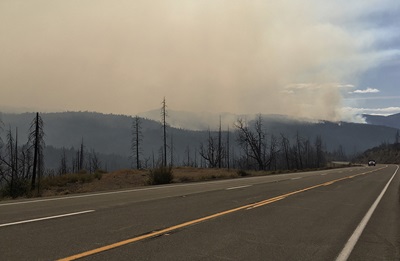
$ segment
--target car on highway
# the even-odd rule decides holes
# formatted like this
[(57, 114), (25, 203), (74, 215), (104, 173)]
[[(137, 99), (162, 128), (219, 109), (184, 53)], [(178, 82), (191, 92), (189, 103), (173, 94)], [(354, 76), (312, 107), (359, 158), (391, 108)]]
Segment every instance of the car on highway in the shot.
[(376, 166), (376, 161), (374, 160), (369, 160), (368, 162), (368, 166)]

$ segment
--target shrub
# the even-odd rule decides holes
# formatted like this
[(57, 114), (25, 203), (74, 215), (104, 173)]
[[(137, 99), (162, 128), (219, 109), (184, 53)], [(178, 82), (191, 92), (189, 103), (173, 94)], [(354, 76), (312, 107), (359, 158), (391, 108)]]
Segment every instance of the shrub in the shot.
[(68, 185), (69, 184), (73, 184), (78, 183), (82, 184), (85, 183), (89, 183), (95, 180), (96, 179), (100, 180), (102, 178), (102, 174), (104, 174), (100, 171), (96, 171), (96, 173), (92, 174), (86, 172), (76, 173), (65, 174), (57, 176), (50, 176), (46, 177), (41, 181), (42, 183), (42, 187), (45, 189), (52, 187), (63, 187)]
[(249, 176), (251, 174), (249, 173), (244, 170), (239, 170), (238, 169), (237, 174), (241, 177)]
[(29, 180), (20, 179), (16, 179), (14, 182), (12, 187), (11, 188), (11, 183), (6, 184), (2, 190), (0, 192), (2, 197), (10, 197), (15, 198), (29, 195), (30, 191), (30, 185)]
[(189, 182), (193, 181), (193, 178), (186, 176), (181, 176), (183, 177), (179, 177), (179, 181), (182, 182)]
[(105, 172), (100, 170), (96, 170), (94, 174), (94, 178), (99, 179), (97, 180), (101, 180), (103, 174), (107, 172)]
[(158, 167), (160, 168), (152, 169), (149, 173), (148, 184), (152, 185), (167, 184), (171, 183), (173, 179), (173, 175), (172, 168), (170, 167)]

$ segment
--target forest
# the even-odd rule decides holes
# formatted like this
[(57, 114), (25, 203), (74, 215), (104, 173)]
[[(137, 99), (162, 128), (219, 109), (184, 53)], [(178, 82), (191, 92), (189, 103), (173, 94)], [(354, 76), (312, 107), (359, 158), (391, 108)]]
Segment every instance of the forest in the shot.
[[(325, 122), (317, 124), (303, 123), (284, 123), (291, 128), (279, 128), (260, 114), (250, 121), (240, 118), (224, 130), (221, 122), (216, 130), (193, 131), (175, 128), (168, 125), (166, 106), (164, 105), (160, 114), (160, 123), (136, 116), (106, 115), (85, 112), (81, 113), (45, 114), (24, 114), (19, 116), (24, 118), (23, 125), (10, 121), (10, 115), (6, 115), (8, 126), (0, 119), (0, 189), (3, 196), (17, 197), (22, 196), (41, 195), (41, 181), (44, 177), (64, 175), (71, 173), (87, 173), (91, 174), (127, 168), (140, 169), (156, 169), (160, 167), (172, 167), (187, 166), (198, 168), (218, 168), (244, 170), (275, 171), (280, 170), (305, 170), (322, 168), (330, 161), (348, 161), (358, 156), (357, 151), (346, 153), (346, 147), (337, 142), (335, 147), (331, 145), (332, 136), (324, 130), (335, 131), (337, 136), (332, 138), (346, 140), (347, 129), (356, 129), (361, 127), (373, 133), (384, 128), (387, 140), (390, 140), (388, 133), (393, 133), (393, 128), (366, 125), (361, 126), (343, 122), (344, 127), (337, 124)], [(80, 134), (71, 138), (69, 133), (76, 134), (78, 129)], [(316, 134), (315, 126), (318, 126), (321, 134)], [(124, 128), (117, 127), (121, 122), (125, 124)], [(368, 135), (360, 132), (356, 136)], [(388, 144), (386, 140), (381, 143)]]

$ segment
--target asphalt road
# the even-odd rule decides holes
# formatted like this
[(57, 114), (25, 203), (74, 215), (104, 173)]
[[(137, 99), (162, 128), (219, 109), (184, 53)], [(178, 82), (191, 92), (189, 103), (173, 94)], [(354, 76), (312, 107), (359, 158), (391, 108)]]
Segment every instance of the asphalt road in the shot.
[(400, 174), (396, 174), (398, 167), (394, 165), (379, 165), (375, 167), (359, 167), (325, 171), (301, 173), (187, 184), (161, 186), (104, 193), (86, 194), (64, 197), (0, 202), (0, 260), (72, 260), (77, 257), (83, 260), (372, 260), (400, 260)]

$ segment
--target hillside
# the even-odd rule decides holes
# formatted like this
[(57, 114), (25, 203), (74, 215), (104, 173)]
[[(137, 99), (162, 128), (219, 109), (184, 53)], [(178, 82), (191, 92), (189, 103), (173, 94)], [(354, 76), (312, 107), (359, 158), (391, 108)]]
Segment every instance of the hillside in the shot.
[(361, 163), (366, 163), (370, 160), (374, 160), (379, 164), (399, 164), (400, 162), (400, 143), (396, 144), (383, 144), (377, 147), (372, 148), (367, 150), (359, 156), (353, 161)]
[[(65, 147), (68, 153), (69, 162), (74, 154), (74, 148), (78, 148), (83, 140), (86, 152), (93, 150), (101, 155), (102, 160), (110, 169), (125, 168), (131, 167), (129, 161), (131, 137), (131, 127), (133, 119), (131, 116), (94, 113), (90, 112), (65, 112), (61, 113), (41, 113), (44, 123), (45, 141), (48, 146), (46, 158), (46, 166), (53, 169), (58, 165), (61, 154), (60, 148)], [(352, 123), (314, 122), (303, 120), (296, 120), (285, 116), (273, 115), (263, 115), (263, 125), (268, 139), (273, 135), (279, 138), (282, 134), (293, 142), (297, 132), (303, 140), (307, 139), (312, 143), (318, 135), (322, 138), (326, 151), (334, 151), (341, 145), (346, 154), (353, 154), (377, 146), (382, 143), (392, 143), (397, 130), (389, 127)], [(209, 134), (207, 130), (200, 130), (196, 131), (170, 127), (168, 131), (168, 145), (173, 140), (174, 162), (179, 165), (186, 161), (189, 152), (191, 160), (201, 161), (198, 152), (201, 143), (206, 143)], [(142, 118), (142, 157), (148, 162), (152, 162), (153, 158), (157, 159), (162, 145), (162, 131), (161, 124), (156, 121)], [(7, 131), (10, 127), (14, 131), (18, 126), (19, 138), (19, 144), (26, 142), (30, 125), (35, 113), (11, 114), (3, 113), (1, 117)], [(231, 129), (230, 143), (231, 149), (237, 156), (241, 151), (234, 135), (234, 125), (233, 118), (229, 116), (232, 122), (226, 122), (222, 125), (223, 130)], [(166, 121), (174, 122), (172, 113)], [(226, 140), (226, 130), (223, 134), (223, 140)], [(211, 132), (211, 135), (217, 136), (217, 132)], [(5, 141), (5, 131), (1, 135)], [(219, 116), (215, 121), (219, 122)], [(252, 120), (248, 124), (252, 126)]]
[(390, 127), (400, 129), (400, 113), (396, 114), (390, 115), (389, 116), (371, 115), (364, 114), (363, 116), (368, 124), (378, 125)]

